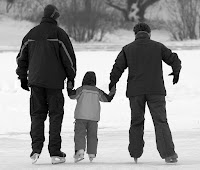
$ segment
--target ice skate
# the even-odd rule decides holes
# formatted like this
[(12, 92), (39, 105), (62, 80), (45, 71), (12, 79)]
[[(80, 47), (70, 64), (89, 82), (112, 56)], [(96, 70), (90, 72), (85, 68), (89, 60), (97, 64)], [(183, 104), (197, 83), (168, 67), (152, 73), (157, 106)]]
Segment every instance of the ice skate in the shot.
[(64, 163), (66, 161), (65, 157), (62, 157), (54, 156), (50, 158), (52, 159), (51, 160), (52, 164), (57, 164)]
[(174, 163), (178, 162), (177, 157), (178, 159), (178, 155), (176, 153), (172, 156), (166, 157), (165, 160), (166, 163)]
[(137, 164), (138, 158), (134, 158), (135, 163)]
[(76, 163), (84, 159), (84, 150), (82, 149), (78, 151), (77, 151), (75, 155), (74, 156), (74, 162)]
[(31, 157), (32, 161), (32, 164), (35, 164), (37, 161), (40, 155), (41, 154), (36, 153), (32, 153), (30, 157)]
[(92, 160), (97, 156), (94, 154), (88, 154), (90, 162), (94, 161)]
[(60, 151), (58, 154), (54, 155), (51, 156), (51, 160), (52, 164), (57, 164), (64, 163), (66, 161), (65, 156), (66, 158), (66, 154), (65, 153)]

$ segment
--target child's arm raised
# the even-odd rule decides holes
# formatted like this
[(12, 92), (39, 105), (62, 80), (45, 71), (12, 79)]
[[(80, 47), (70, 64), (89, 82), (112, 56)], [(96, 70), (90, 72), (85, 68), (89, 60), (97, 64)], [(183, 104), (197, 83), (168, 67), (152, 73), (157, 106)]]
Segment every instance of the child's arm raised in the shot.
[(116, 86), (113, 86), (109, 94), (106, 94), (104, 91), (100, 90), (100, 101), (105, 102), (111, 102), (116, 92)]

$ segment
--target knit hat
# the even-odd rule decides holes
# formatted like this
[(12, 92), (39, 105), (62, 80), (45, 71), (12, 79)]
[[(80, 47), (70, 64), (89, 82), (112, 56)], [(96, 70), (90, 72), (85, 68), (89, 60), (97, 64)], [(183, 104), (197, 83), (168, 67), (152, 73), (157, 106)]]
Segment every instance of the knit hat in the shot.
[(151, 30), (149, 26), (150, 25), (148, 25), (145, 23), (139, 23), (135, 25), (133, 29), (134, 33), (135, 31), (135, 36), (138, 32), (143, 31), (149, 33), (151, 32)]
[(85, 75), (83, 79), (82, 85), (85, 85), (96, 86), (96, 76), (94, 72), (90, 71), (88, 71)]
[(58, 10), (57, 7), (51, 4), (47, 5), (44, 9), (44, 17), (52, 18), (56, 20), (60, 15)]

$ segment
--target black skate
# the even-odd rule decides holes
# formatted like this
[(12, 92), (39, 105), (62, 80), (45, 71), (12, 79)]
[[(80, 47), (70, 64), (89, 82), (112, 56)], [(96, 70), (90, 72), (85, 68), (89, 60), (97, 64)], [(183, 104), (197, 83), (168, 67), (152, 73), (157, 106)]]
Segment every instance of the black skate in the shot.
[(59, 151), (58, 153), (51, 155), (51, 160), (52, 164), (56, 164), (63, 163), (67, 160), (65, 160), (66, 154), (63, 152)]
[(165, 162), (168, 163), (174, 163), (178, 162), (177, 157), (178, 159), (178, 155), (176, 153), (173, 155), (165, 158)]

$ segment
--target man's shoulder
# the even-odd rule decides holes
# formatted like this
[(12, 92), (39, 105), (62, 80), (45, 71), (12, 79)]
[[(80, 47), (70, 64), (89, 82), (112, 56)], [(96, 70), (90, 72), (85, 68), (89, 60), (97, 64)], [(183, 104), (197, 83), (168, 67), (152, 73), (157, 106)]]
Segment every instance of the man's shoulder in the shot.
[(150, 39), (150, 43), (151, 42), (158, 45), (163, 45), (161, 42)]
[(60, 34), (63, 34), (68, 35), (64, 29), (59, 26), (57, 26), (57, 29)]

